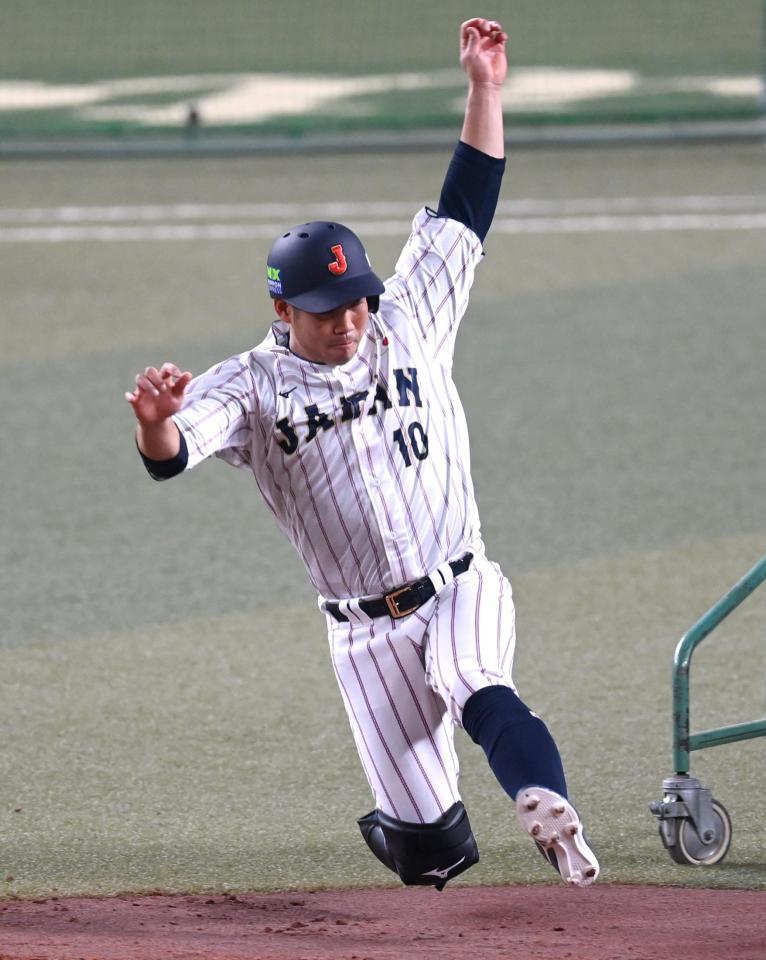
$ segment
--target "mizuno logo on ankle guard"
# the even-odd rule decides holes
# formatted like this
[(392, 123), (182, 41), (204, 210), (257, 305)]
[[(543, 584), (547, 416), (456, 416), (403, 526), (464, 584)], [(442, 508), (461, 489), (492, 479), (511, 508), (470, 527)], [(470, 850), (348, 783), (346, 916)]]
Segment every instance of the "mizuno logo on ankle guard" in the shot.
[(466, 858), (464, 856), (454, 864), (444, 869), (435, 868), (422, 874), (422, 876), (434, 876), (442, 880), (447, 879), (448, 876), (451, 870), (460, 865)]

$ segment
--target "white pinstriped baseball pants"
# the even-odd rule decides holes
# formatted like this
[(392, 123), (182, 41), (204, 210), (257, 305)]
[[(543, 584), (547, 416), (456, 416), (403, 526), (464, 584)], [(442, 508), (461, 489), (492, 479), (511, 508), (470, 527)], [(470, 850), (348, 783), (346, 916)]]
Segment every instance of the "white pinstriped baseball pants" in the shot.
[(459, 768), (454, 746), (454, 723), (460, 724), (464, 705), (473, 692), (489, 685), (513, 686), (512, 669), (515, 644), (515, 614), (511, 586), (497, 565), (481, 555), (475, 556), (469, 570), (446, 585), (441, 591), (413, 614), (398, 620), (386, 617), (373, 620), (362, 613), (348, 612), (349, 622), (339, 622), (327, 614), (329, 638), (333, 664), (362, 764), (379, 810), (406, 822), (432, 822), (460, 798), (458, 787)]

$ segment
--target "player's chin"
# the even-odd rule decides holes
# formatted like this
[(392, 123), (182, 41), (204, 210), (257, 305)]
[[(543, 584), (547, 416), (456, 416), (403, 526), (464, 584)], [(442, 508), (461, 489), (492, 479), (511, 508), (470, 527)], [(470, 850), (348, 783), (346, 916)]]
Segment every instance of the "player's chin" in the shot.
[(328, 351), (335, 363), (343, 363), (355, 356), (359, 345), (357, 340), (341, 341), (331, 346)]

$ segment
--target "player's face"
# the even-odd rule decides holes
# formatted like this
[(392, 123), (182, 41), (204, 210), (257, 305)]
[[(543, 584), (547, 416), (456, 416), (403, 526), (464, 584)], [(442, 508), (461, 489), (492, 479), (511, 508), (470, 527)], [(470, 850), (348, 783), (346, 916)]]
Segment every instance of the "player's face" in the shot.
[(362, 298), (325, 313), (310, 313), (294, 307), (281, 300), (275, 301), (275, 309), (280, 318), (290, 325), (290, 348), (292, 352), (305, 359), (324, 364), (339, 365), (345, 363), (355, 355), (367, 326), (369, 312), (366, 298)]

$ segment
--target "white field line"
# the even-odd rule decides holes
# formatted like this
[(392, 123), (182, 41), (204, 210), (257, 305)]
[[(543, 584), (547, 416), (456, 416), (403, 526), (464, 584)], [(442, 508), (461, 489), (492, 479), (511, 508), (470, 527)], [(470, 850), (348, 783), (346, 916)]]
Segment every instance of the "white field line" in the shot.
[[(29, 224), (133, 223), (220, 220), (277, 220), (283, 227), (286, 223), (321, 218), (336, 219), (411, 217), (421, 205), (418, 201), (359, 201), (322, 204), (300, 203), (247, 203), (235, 204), (189, 203), (131, 205), (0, 208), (0, 223)], [(766, 209), (766, 195), (699, 195), (627, 197), (594, 197), (559, 199), (527, 199), (499, 202), (497, 216), (565, 216), (581, 214), (594, 215), (620, 213), (727, 211), (755, 212)]]
[[(271, 240), (284, 229), (284, 223), (243, 224), (220, 223), (216, 224), (186, 224), (47, 226), (33, 226), (0, 228), (0, 243), (126, 242), (143, 241), (167, 241)], [(703, 214), (613, 215), (523, 218), (496, 218), (491, 229), (496, 234), (559, 234), (621, 232), (705, 231), (737, 231), (766, 230), (766, 212), (749, 214)], [(371, 220), (355, 222), (355, 226), (362, 236), (405, 236), (411, 227), (410, 220)]]
[[(425, 72), (356, 76), (281, 74), (242, 74), (130, 78), (78, 84), (48, 84), (40, 81), (0, 79), (0, 111), (68, 109), (79, 119), (124, 120), (149, 126), (164, 125), (185, 126), (191, 98), (206, 126), (262, 122), (271, 116), (304, 114), (321, 109), (345, 112), (344, 102), (353, 97), (391, 91), (418, 91), (422, 89), (461, 87), (461, 73), (457, 67)], [(667, 94), (679, 91), (721, 98), (732, 97), (760, 98), (763, 92), (763, 78), (753, 73), (729, 77), (710, 75), (678, 77), (648, 77), (630, 70), (546, 66), (511, 69), (503, 91), (503, 103), (511, 111), (554, 110), (589, 99), (634, 94)], [(161, 104), (147, 102), (144, 95), (162, 91), (176, 95), (175, 101)], [(462, 94), (455, 99), (452, 109), (461, 114), (465, 103)]]
[[(0, 208), (0, 243), (126, 242), (138, 241), (249, 240), (272, 239), (292, 221), (321, 218), (350, 220), (363, 236), (407, 235), (417, 203), (410, 202), (358, 202), (312, 206), (288, 203), (242, 204), (181, 204)], [(766, 230), (766, 195), (693, 195), (672, 197), (615, 197), (508, 201), (499, 205), (492, 232), (506, 234), (570, 234), (575, 233), (746, 230)]]
[(552, 234), (619, 232), (704, 231), (732, 230), (737, 231), (766, 229), (766, 211), (760, 213), (744, 214), (654, 214), (613, 216), (601, 215), (587, 217), (509, 218), (493, 222), (492, 231), (508, 234)]

